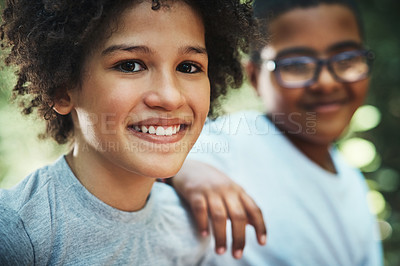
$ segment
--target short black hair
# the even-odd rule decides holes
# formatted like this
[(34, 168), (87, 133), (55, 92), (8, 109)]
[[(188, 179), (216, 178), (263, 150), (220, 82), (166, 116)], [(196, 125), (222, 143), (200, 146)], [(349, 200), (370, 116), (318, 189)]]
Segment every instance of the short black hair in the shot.
[[(358, 26), (361, 38), (364, 39), (365, 37), (363, 23), (360, 11), (358, 6), (355, 0), (254, 0), (254, 15), (259, 21), (261, 34), (264, 39), (268, 39), (270, 35), (268, 31), (268, 26), (273, 20), (277, 18), (284, 13), (285, 13), (297, 8), (308, 8), (315, 7), (322, 4), (337, 4), (345, 6), (349, 8), (355, 16)], [(253, 45), (251, 59), (255, 62), (259, 61), (260, 51), (260, 47), (258, 42), (257, 45)]]
[[(0, 33), (3, 49), (10, 49), (10, 53), (5, 60), (6, 65), (17, 65), (17, 81), (13, 91), (14, 98), (19, 100), (25, 114), (29, 114), (36, 110), (41, 117), (45, 119), (47, 128), (45, 136), (51, 137), (61, 144), (73, 139), (73, 125), (71, 115), (60, 115), (53, 110), (54, 102), (62, 96), (67, 88), (76, 88), (81, 79), (83, 62), (89, 51), (103, 38), (107, 38), (112, 31), (119, 14), (128, 7), (145, 0), (11, 0), (7, 0), (3, 13), (3, 23), (0, 28)], [(209, 59), (208, 73), (211, 89), (211, 102), (210, 115), (217, 104), (219, 96), (226, 94), (228, 88), (239, 88), (243, 81), (243, 73), (241, 65), (241, 55), (249, 51), (249, 42), (259, 37), (258, 28), (252, 13), (252, 0), (146, 0), (151, 2), (154, 12), (174, 1), (182, 1), (186, 3), (199, 13), (204, 23), (206, 46)]]

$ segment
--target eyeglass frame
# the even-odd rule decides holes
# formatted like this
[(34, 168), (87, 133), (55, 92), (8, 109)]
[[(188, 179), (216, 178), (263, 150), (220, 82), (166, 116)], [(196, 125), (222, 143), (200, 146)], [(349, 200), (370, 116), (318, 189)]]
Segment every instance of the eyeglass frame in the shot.
[[(273, 72), (280, 86), (288, 89), (292, 89), (308, 87), (312, 85), (318, 81), (322, 68), (322, 67), (326, 65), (329, 72), (336, 81), (343, 83), (350, 83), (360, 81), (366, 78), (370, 75), (372, 67), (373, 62), (375, 58), (375, 55), (372, 50), (366, 49), (357, 49), (343, 52), (336, 54), (326, 59), (322, 59), (311, 56), (302, 56), (290, 57), (278, 59), (261, 59), (261, 63), (266, 65), (268, 71)], [(288, 58), (296, 58), (298, 57), (304, 57), (311, 58), (316, 64), (316, 68), (313, 77), (306, 82), (300, 86), (287, 86), (280, 75), (279, 66), (281, 66), (280, 61), (284, 60)], [(337, 75), (333, 69), (332, 64), (338, 56), (345, 54), (343, 53), (357, 53), (366, 57), (368, 67), (368, 71), (357, 80), (353, 81), (347, 81), (341, 78)]]

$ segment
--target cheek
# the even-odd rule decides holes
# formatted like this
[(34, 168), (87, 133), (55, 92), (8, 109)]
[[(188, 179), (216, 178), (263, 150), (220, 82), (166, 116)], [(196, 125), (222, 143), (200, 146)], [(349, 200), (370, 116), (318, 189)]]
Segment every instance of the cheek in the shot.
[(355, 85), (353, 89), (355, 97), (355, 100), (359, 102), (363, 102), (364, 101), (368, 91), (369, 84), (369, 80), (363, 80), (365, 81), (361, 81), (359, 84)]
[(365, 99), (368, 92), (369, 80), (365, 80), (356, 83), (351, 86), (350, 89), (352, 92), (353, 97), (352, 102), (352, 104), (351, 104), (354, 110), (355, 111), (358, 107), (362, 105)]
[(288, 89), (281, 86), (278, 83), (274, 73), (263, 69), (260, 73), (258, 85), (258, 92), (265, 106), (266, 110), (270, 113), (275, 112), (285, 113), (296, 112), (298, 104), (302, 96), (304, 90), (300, 89)]
[(78, 125), (83, 133), (93, 135), (105, 134), (112, 135), (117, 133), (117, 132), (124, 123), (132, 114), (130, 113), (135, 105), (135, 97), (126, 93), (113, 94), (97, 93), (85, 93), (81, 95), (78, 105), (75, 107), (76, 117), (74, 124)]
[(259, 96), (264, 104), (265, 108), (268, 112), (272, 112), (277, 109), (277, 106), (280, 98), (279, 93), (279, 87), (276, 82), (275, 79), (274, 74), (271, 72), (265, 70), (260, 72), (258, 79), (257, 86), (257, 91)]
[(195, 116), (199, 116), (200, 118), (205, 120), (207, 116), (210, 106), (210, 86), (208, 78), (200, 83), (200, 82), (191, 87), (197, 89), (192, 89), (188, 90), (185, 96), (186, 99), (194, 113)]
[(278, 111), (283, 113), (287, 115), (290, 115), (296, 113), (300, 113), (301, 109), (298, 107), (302, 97), (304, 90), (298, 89), (289, 89), (281, 87), (274, 89), (275, 93), (275, 111)]
[(72, 117), (74, 125), (75, 135), (78, 136), (85, 136), (84, 138), (88, 139), (92, 139), (93, 141), (98, 142), (94, 139), (98, 139), (99, 131), (101, 131), (101, 125), (100, 116), (96, 113), (86, 111), (84, 108), (76, 108), (72, 113)]

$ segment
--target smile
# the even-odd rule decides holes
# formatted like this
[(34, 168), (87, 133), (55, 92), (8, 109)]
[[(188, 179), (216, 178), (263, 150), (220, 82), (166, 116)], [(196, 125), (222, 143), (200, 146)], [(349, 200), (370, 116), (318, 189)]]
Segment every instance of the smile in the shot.
[(348, 99), (341, 99), (343, 100), (327, 101), (319, 101), (306, 104), (303, 105), (304, 108), (309, 111), (314, 111), (320, 113), (328, 113), (335, 112), (339, 111), (342, 107), (348, 103)]
[(155, 117), (135, 122), (128, 124), (127, 128), (132, 135), (136, 137), (152, 143), (159, 144), (163, 144), (174, 143), (180, 141), (186, 134), (192, 123), (188, 120), (176, 118), (166, 118)]
[[(171, 136), (176, 134), (180, 131), (181, 127), (180, 123), (179, 125), (165, 126), (159, 126), (155, 125), (147, 126), (142, 125), (142, 126), (134, 126), (130, 127), (133, 128), (135, 131), (149, 134), (153, 135), (162, 136)], [(184, 125), (181, 126), (184, 127)]]

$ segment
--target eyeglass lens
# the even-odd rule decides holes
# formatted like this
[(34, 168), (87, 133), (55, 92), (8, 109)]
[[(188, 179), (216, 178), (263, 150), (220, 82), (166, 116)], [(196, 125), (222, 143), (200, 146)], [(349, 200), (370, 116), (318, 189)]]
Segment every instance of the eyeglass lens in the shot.
[(328, 64), (328, 68), (334, 78), (341, 82), (354, 82), (365, 78), (369, 72), (369, 65), (366, 51), (348, 51), (336, 55), (326, 61), (306, 56), (287, 58), (282, 59), (277, 62), (279, 78), (283, 84), (282, 85), (289, 88), (302, 87), (311, 84), (318, 76), (320, 69), (324, 63)]
[(363, 78), (367, 75), (369, 71), (369, 67), (367, 59), (365, 53), (350, 53), (346, 53), (339, 54), (332, 59), (331, 63), (332, 69), (336, 76), (345, 82), (352, 82), (357, 81)]

